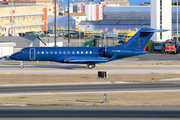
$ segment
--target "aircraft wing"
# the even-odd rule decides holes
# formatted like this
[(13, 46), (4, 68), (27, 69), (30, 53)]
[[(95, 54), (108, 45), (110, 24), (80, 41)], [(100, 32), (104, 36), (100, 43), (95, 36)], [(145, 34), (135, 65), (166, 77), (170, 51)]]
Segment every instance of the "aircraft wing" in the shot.
[(108, 58), (94, 57), (83, 57), (79, 58), (75, 57), (76, 58), (66, 58), (65, 57), (64, 62), (71, 62), (69, 63), (73, 62), (71, 63), (76, 62), (107, 62), (110, 60)]

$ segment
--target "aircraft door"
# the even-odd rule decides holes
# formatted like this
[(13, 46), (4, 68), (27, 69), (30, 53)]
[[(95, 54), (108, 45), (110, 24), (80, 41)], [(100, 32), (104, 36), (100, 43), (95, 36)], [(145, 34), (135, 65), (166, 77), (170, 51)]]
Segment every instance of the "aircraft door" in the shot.
[(29, 54), (30, 56), (30, 60), (35, 60), (36, 58), (35, 53), (36, 49), (34, 48), (30, 48)]

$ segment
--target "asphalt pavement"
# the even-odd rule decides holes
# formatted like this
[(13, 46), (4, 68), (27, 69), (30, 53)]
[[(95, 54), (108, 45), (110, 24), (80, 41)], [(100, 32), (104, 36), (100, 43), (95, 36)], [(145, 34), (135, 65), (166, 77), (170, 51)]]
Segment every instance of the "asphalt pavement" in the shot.
[(51, 119), (56, 118), (63, 119), (67, 118), (72, 119), (82, 118), (87, 119), (93, 118), (100, 119), (106, 119), (104, 118), (113, 119), (117, 119), (117, 118), (121, 119), (125, 119), (125, 118), (130, 120), (133, 119), (143, 119), (145, 120), (149, 118), (154, 120), (157, 119), (176, 119), (180, 119), (180, 107), (171, 106), (163, 107), (157, 107), (143, 106), (138, 107), (134, 106), (130, 107), (116, 106), (117, 107), (107, 106), (102, 106), (104, 107), (96, 106), (47, 106), (20, 106), (12, 107), (14, 106), (10, 106), (8, 107), (0, 107), (0, 119), (11, 118), (27, 118), (25, 119), (32, 118), (30, 119), (42, 118)]

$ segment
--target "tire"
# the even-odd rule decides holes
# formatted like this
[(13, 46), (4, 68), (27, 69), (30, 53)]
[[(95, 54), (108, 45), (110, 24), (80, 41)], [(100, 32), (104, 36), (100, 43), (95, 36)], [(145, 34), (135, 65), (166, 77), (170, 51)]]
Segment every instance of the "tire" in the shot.
[(94, 68), (93, 67), (93, 65), (89, 64), (88, 67), (90, 69)]
[(90, 69), (95, 68), (96, 65), (94, 64), (89, 64), (86, 66)]
[(22, 69), (25, 67), (22, 65), (19, 67)]

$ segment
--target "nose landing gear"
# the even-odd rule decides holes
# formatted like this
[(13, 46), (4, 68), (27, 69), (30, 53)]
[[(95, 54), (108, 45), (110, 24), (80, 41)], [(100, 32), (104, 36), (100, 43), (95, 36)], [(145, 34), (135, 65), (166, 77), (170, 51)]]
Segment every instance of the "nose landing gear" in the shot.
[(24, 67), (23, 61), (21, 61), (21, 63), (20, 68), (23, 69)]
[(90, 63), (86, 66), (90, 69), (95, 68), (96, 65), (94, 63)]

